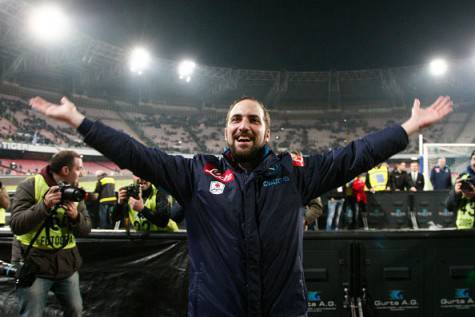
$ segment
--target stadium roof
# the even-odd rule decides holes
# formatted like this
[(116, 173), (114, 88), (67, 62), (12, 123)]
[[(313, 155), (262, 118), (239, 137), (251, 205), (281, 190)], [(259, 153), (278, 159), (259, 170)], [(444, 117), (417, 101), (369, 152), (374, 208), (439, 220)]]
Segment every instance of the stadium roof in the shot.
[[(423, 75), (422, 66), (386, 68), (382, 65), (424, 64), (433, 52), (443, 51), (454, 57), (470, 57), (475, 27), (475, 1), (433, 1), (429, 4), (413, 2), (366, 1), (364, 5), (353, 1), (300, 2), (270, 1), (129, 1), (121, 0), (99, 1), (88, 0), (60, 2), (72, 17), (77, 30), (71, 34), (67, 45), (45, 49), (33, 46), (21, 32), (27, 10), (38, 1), (3, 0), (0, 9), (0, 45), (1, 79), (69, 94), (75, 93), (106, 98), (123, 98), (131, 100), (157, 100), (171, 104), (223, 105), (242, 94), (252, 95), (275, 107), (302, 106), (315, 106), (332, 107), (371, 104), (398, 106), (409, 102), (415, 96), (432, 98), (432, 93), (458, 95), (472, 92), (474, 75), (466, 61), (458, 64), (459, 72), (435, 84)], [(136, 41), (147, 44), (156, 57), (156, 68), (142, 78), (131, 77), (126, 66), (127, 52)], [(195, 57), (199, 64), (195, 81), (185, 87), (175, 75), (175, 68), (179, 58), (186, 55)]]

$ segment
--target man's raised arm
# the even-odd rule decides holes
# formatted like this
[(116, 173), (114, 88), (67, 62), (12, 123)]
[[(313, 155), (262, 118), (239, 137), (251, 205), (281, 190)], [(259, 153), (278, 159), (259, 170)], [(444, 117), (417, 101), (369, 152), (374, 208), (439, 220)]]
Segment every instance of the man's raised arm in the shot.
[(155, 147), (148, 147), (126, 134), (98, 122), (92, 122), (79, 112), (73, 102), (64, 97), (60, 100), (60, 104), (51, 103), (40, 97), (36, 97), (29, 100), (32, 108), (52, 119), (63, 122), (77, 129), (84, 137), (85, 142), (123, 169), (128, 169), (138, 176), (166, 189), (171, 194), (182, 204), (189, 201), (193, 189), (192, 174), (192, 160), (179, 156), (169, 155)]

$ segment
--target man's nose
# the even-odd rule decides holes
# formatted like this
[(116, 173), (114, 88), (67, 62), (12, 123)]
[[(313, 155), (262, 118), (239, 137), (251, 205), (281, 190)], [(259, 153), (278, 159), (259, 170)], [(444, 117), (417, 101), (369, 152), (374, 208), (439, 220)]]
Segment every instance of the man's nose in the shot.
[(238, 128), (241, 131), (246, 131), (250, 129), (250, 123), (248, 119), (247, 118), (243, 118), (240, 123), (240, 124)]

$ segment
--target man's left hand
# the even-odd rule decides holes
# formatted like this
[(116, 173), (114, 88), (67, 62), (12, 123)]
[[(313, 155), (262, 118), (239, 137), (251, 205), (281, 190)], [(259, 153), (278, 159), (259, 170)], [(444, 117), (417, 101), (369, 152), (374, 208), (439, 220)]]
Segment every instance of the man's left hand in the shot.
[(140, 195), (138, 200), (132, 197), (129, 198), (129, 202), (133, 210), (140, 212), (144, 209), (144, 204), (142, 199)]
[(77, 220), (79, 213), (77, 208), (78, 204), (78, 202), (74, 202), (68, 201), (69, 202), (65, 202), (64, 205), (67, 215), (73, 220)]
[(442, 120), (448, 114), (453, 111), (453, 104), (449, 96), (440, 96), (432, 105), (426, 108), (421, 108), (420, 100), (415, 98), (410, 119), (401, 125), (409, 136), (421, 130), (422, 129)]

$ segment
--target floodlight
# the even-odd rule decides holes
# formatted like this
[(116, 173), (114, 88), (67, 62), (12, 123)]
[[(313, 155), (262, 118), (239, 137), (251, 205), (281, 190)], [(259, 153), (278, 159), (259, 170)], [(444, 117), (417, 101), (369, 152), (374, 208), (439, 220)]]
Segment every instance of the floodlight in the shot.
[(181, 62), (180, 62), (178, 66), (178, 72), (179, 78), (185, 80), (186, 82), (190, 82), (192, 76), (196, 67), (196, 66), (195, 62), (189, 60), (185, 60)]
[(28, 28), (37, 39), (44, 41), (52, 42), (60, 40), (65, 37), (69, 29), (69, 19), (60, 7), (50, 3), (46, 3), (32, 9), (29, 17)]
[(432, 60), (429, 65), (429, 70), (432, 75), (437, 76), (441, 76), (445, 74), (447, 72), (448, 68), (448, 64), (446, 60), (441, 58), (437, 58)]
[(136, 47), (132, 52), (130, 56), (130, 59), (129, 64), (131, 72), (141, 75), (149, 66), (151, 62), (151, 56), (149, 52), (144, 48), (140, 47)]

